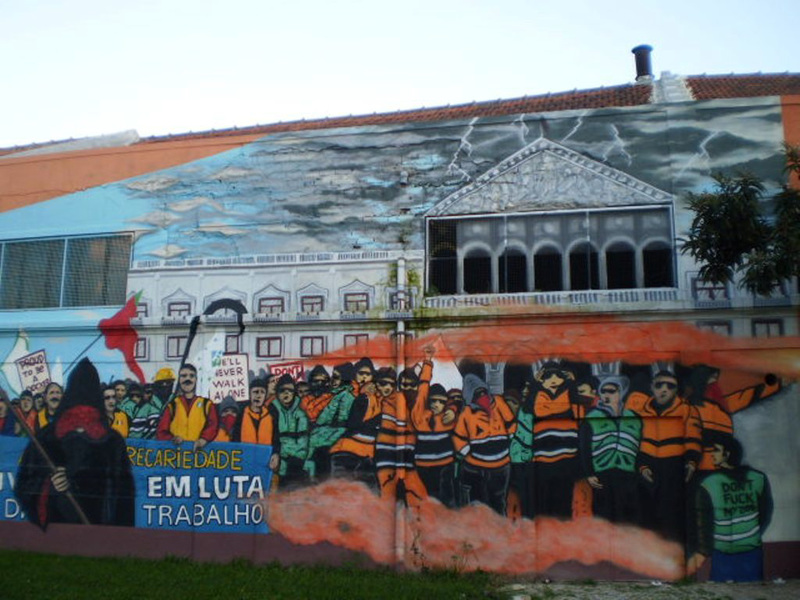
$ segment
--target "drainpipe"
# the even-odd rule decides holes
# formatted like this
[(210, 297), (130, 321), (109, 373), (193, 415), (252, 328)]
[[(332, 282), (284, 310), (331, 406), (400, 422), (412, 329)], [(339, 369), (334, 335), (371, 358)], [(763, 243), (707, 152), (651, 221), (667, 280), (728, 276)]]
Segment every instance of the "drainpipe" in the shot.
[[(396, 563), (405, 567), (406, 509), (395, 501), (395, 524), (394, 539)], [(406, 324), (404, 319), (398, 318), (396, 322), (395, 341), (395, 362), (398, 374), (406, 368), (406, 346), (405, 342)], [(406, 288), (406, 259), (402, 257), (397, 260), (397, 312), (403, 312), (407, 310)], [(397, 414), (400, 420), (408, 422), (409, 414)]]

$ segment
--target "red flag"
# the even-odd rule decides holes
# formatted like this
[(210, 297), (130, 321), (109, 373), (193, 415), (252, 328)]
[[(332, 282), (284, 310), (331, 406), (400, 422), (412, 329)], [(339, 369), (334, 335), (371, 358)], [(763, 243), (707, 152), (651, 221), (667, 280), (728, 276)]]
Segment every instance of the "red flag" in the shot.
[(131, 319), (137, 316), (137, 301), (140, 294), (135, 294), (130, 298), (122, 309), (112, 317), (100, 321), (98, 327), (105, 337), (106, 348), (120, 350), (124, 356), (126, 364), (132, 373), (138, 378), (141, 383), (145, 383), (145, 377), (135, 358), (135, 350), (138, 339), (138, 333), (131, 325)]

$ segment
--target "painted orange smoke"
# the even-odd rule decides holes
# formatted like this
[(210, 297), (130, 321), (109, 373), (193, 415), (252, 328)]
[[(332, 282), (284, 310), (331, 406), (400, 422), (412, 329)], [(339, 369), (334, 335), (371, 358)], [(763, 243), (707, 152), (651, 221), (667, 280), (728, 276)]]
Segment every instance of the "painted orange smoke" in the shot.
[(672, 580), (684, 575), (683, 553), (680, 545), (662, 540), (654, 533), (633, 527), (615, 525), (599, 519), (582, 517), (565, 522), (547, 518), (513, 520), (500, 516), (486, 506), (477, 505), (451, 510), (432, 499), (424, 501), (418, 510), (408, 509), (380, 498), (361, 483), (331, 480), (316, 486), (272, 495), (268, 501), (268, 522), (271, 530), (279, 533), (294, 543), (304, 545), (327, 542), (349, 549), (363, 552), (378, 563), (389, 564), (402, 563), (411, 568), (428, 567), (478, 569), (512, 574), (541, 573), (560, 562), (577, 561), (586, 565), (609, 563), (645, 577)]
[[(760, 379), (769, 372), (788, 380), (800, 377), (800, 339), (787, 337), (767, 339), (732, 338), (697, 329), (692, 323), (678, 321), (626, 322), (612, 316), (607, 317), (572, 315), (551, 318), (540, 322), (518, 319), (499, 320), (495, 322), (484, 321), (478, 326), (455, 327), (434, 331), (404, 346), (404, 362), (411, 364), (423, 360), (425, 345), (437, 344), (437, 360), (468, 358), (487, 363), (510, 362), (525, 363), (551, 357), (594, 363), (617, 361), (642, 365), (662, 361), (670, 361), (687, 365), (702, 363), (722, 368), (729, 381), (721, 381), (724, 388), (726, 383), (733, 389), (752, 384), (752, 375)], [(339, 349), (320, 359), (332, 363), (368, 356), (379, 362), (393, 363), (397, 347), (393, 339), (378, 336), (358, 345)], [(737, 375), (750, 375), (737, 382)]]

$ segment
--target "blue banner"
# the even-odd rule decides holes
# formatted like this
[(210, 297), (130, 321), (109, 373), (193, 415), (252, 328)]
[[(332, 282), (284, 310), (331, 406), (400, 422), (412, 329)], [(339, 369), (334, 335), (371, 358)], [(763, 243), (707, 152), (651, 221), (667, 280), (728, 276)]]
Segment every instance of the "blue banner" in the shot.
[[(127, 439), (127, 454), (131, 464), (135, 488), (135, 526), (145, 528), (221, 532), (266, 533), (265, 504), (272, 478), (269, 463), (272, 446), (215, 442), (195, 452), (190, 441), (177, 446), (170, 442)], [(28, 444), (28, 439), (0, 436), (0, 498), (3, 520), (22, 520), (26, 518), (14, 496), (14, 485), (21, 456)]]
[(271, 472), (268, 466), (271, 450), (271, 446), (213, 442), (201, 450), (193, 451), (190, 441), (177, 446), (169, 442), (128, 439), (128, 455), (131, 461), (136, 489), (136, 526), (146, 528), (225, 532), (267, 533), (264, 502), (271, 482)]
[(19, 521), (26, 520), (26, 516), (14, 495), (14, 487), (20, 459), (23, 452), (28, 443), (28, 437), (23, 438), (4, 436), (0, 436), (0, 502), (2, 503), (0, 507), (2, 520), (7, 520)]

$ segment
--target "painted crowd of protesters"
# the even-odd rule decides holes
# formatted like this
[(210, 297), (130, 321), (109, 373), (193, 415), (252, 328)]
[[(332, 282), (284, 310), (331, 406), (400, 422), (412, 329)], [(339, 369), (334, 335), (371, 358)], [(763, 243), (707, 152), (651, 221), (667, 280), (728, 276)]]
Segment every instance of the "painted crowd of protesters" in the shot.
[[(777, 379), (724, 396), (720, 389), (718, 370), (701, 365), (679, 372), (671, 366), (632, 369), (621, 365), (573, 364), (557, 359), (517, 367), (517, 382), (506, 381), (503, 394), (492, 393), (482, 369), (466, 369), (461, 388), (448, 389), (435, 381), (433, 348), (427, 347), (424, 362), (398, 373), (391, 366), (377, 368), (369, 358), (337, 365), (330, 372), (322, 365), (314, 366), (301, 381), (288, 374), (251, 378), (248, 403), (227, 398), (218, 405), (196, 393), (197, 371), (191, 364), (182, 365), (176, 377), (170, 368), (160, 369), (153, 382), (143, 385), (119, 380), (102, 388), (105, 425), (123, 437), (190, 443), (196, 451), (217, 441), (271, 445), (274, 490), (289, 489), (333, 478), (361, 481), (383, 497), (400, 500), (413, 507), (429, 496), (454, 509), (479, 502), (510, 518), (546, 517), (567, 519), (590, 514), (616, 523), (633, 524), (684, 544), (693, 569), (712, 556), (712, 573), (719, 577), (760, 579), (761, 535), (769, 523), (773, 505), (765, 475), (741, 464), (741, 447), (734, 437), (732, 414), (779, 391)], [(24, 392), (13, 404), (13, 411), (36, 432), (43, 432), (58, 413), (62, 388), (53, 382), (39, 398)], [(10, 434), (25, 434), (2, 408), (0, 431)]]

